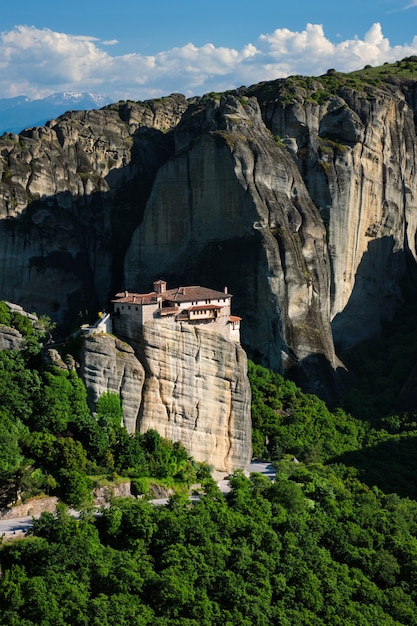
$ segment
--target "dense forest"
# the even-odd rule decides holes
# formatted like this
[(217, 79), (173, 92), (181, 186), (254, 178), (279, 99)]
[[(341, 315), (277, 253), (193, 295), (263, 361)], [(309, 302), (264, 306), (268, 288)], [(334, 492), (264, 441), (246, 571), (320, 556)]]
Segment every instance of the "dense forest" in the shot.
[[(25, 317), (18, 313), (10, 318), (7, 306), (0, 307), (0, 323), (9, 324), (24, 334), (25, 344), (22, 350), (0, 350), (0, 506), (9, 502), (44, 494), (57, 495), (69, 505), (81, 507), (91, 503), (93, 486), (125, 479), (131, 480), (133, 489), (138, 494), (148, 491), (146, 477), (150, 476), (168, 486), (184, 487), (210, 474), (210, 469), (203, 464), (195, 463), (179, 443), (163, 440), (156, 431), (130, 436), (122, 425), (122, 409), (119, 396), (110, 392), (103, 394), (99, 400), (93, 414), (88, 407), (86, 389), (75, 368), (70, 366), (62, 368), (49, 364), (42, 356), (42, 342), (48, 322), (43, 319), (39, 330), (34, 329)], [(63, 358), (74, 361), (70, 353)]]
[[(101, 397), (93, 414), (87, 406), (85, 387), (73, 368), (59, 369), (42, 359), (42, 342), (48, 331), (47, 319), (35, 327), (0, 304), (0, 323), (18, 328), (27, 341), (22, 351), (0, 350), (0, 473), (2, 502), (53, 493), (62, 499), (56, 515), (44, 512), (27, 537), (0, 545), (0, 624), (4, 626), (125, 625), (220, 626), (417, 624), (417, 490), (415, 482), (417, 417), (410, 411), (398, 410), (408, 375), (415, 361), (414, 338), (399, 323), (387, 328), (382, 341), (372, 340), (345, 357), (355, 374), (342, 407), (332, 411), (316, 396), (304, 394), (294, 383), (250, 361), (249, 374), (252, 390), (253, 447), (256, 456), (273, 462), (278, 471), (273, 482), (257, 473), (247, 477), (239, 471), (230, 479), (231, 492), (224, 496), (210, 476), (210, 468), (195, 462), (178, 443), (163, 440), (155, 431), (131, 436), (120, 426), (122, 411), (119, 398), (109, 392)], [(146, 494), (152, 481), (174, 489), (167, 506), (155, 507), (147, 498), (115, 499), (97, 516), (91, 506), (92, 485), (130, 480), (137, 494)], [(189, 500), (189, 487), (200, 482), (200, 500)], [(80, 520), (70, 516), (66, 504), (81, 509)]]

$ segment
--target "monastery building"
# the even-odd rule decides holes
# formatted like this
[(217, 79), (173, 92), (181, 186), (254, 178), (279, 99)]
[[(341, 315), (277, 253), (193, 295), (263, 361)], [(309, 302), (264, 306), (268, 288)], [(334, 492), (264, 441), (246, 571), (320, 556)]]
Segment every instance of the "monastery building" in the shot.
[(231, 297), (226, 287), (223, 292), (199, 286), (189, 286), (167, 289), (165, 280), (154, 281), (154, 291), (144, 294), (125, 291), (116, 294), (112, 301), (113, 309), (113, 324), (116, 334), (120, 336), (129, 336), (132, 328), (137, 325), (142, 325), (147, 322), (164, 319), (175, 324), (181, 322), (193, 325), (206, 325), (208, 329), (221, 333), (228, 338), (237, 342), (240, 342), (240, 324), (241, 318), (231, 314)]

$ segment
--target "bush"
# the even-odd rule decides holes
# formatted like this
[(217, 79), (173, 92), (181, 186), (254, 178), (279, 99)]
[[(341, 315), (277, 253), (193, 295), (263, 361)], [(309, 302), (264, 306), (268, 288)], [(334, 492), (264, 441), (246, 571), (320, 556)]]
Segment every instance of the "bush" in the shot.
[(8, 307), (5, 303), (4, 301), (0, 301), (0, 324), (2, 324), (6, 326), (11, 326), (11, 320), (10, 311)]
[(132, 479), (131, 484), (131, 490), (132, 494), (136, 496), (141, 495), (145, 495), (149, 493), (149, 481), (147, 478), (143, 477), (141, 478)]

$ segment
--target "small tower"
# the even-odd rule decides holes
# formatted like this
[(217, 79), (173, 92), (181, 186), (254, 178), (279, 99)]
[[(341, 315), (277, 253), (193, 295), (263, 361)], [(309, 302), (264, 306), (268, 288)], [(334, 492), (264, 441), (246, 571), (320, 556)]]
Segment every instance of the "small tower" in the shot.
[(157, 295), (164, 293), (166, 290), (166, 281), (162, 280), (158, 280), (153, 283), (154, 289)]

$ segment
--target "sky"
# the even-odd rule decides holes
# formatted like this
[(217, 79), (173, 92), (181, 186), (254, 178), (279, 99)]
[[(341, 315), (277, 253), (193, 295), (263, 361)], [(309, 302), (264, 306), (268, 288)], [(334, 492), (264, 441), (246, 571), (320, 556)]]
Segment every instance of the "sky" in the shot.
[(417, 53), (417, 0), (350, 0), (341, 3), (331, 0), (259, 0), (255, 3), (242, 0), (212, 0), (208, 3), (197, 0), (161, 0), (157, 2), (134, 0), (108, 3), (96, 0), (74, 0), (61, 4), (54, 0), (17, 0), (8, 3), (0, 18), (0, 99), (23, 95), (36, 99), (61, 91), (86, 91), (105, 95), (116, 101), (122, 99), (143, 100), (178, 92), (190, 97), (298, 74), (319, 76), (331, 68), (346, 72), (394, 61)]

